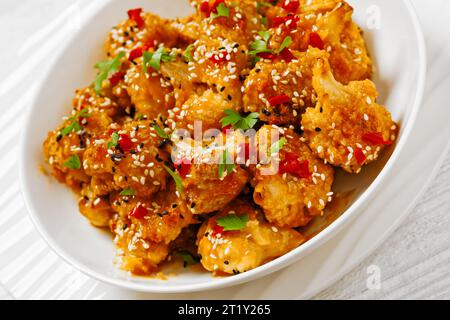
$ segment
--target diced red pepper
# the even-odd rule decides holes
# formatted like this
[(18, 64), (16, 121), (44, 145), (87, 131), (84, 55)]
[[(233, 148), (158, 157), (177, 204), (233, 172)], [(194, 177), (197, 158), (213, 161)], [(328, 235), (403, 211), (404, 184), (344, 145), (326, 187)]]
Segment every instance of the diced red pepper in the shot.
[(142, 204), (137, 205), (135, 208), (130, 211), (129, 216), (129, 217), (133, 217), (137, 219), (141, 219), (145, 218), (146, 215), (147, 217), (148, 211)]
[(385, 141), (381, 133), (367, 133), (362, 136), (363, 141), (372, 145), (378, 146), (381, 145), (391, 145), (392, 143), (392, 141), (386, 140)]
[(291, 98), (289, 96), (285, 95), (281, 95), (273, 97), (267, 100), (271, 106), (274, 106), (286, 104), (291, 102)]
[(109, 80), (112, 86), (116, 86), (123, 78), (124, 80), (125, 74), (125, 73), (120, 71), (115, 73), (109, 78)]
[(231, 130), (233, 129), (232, 125), (228, 125), (222, 128), (222, 133), (226, 134), (227, 132), (227, 130)]
[(134, 148), (134, 144), (128, 135), (124, 134), (120, 134), (118, 143), (121, 150), (125, 152), (127, 152)]
[(204, 13), (207, 17), (209, 17), (211, 12), (210, 6), (208, 1), (205, 1), (201, 3), (199, 8), (200, 12)]
[(136, 22), (138, 28), (140, 28), (144, 27), (145, 23), (141, 15), (143, 10), (141, 9), (143, 8), (136, 8), (138, 9), (133, 9), (128, 11), (128, 13), (129, 19), (130, 19)]
[(297, 0), (284, 0), (283, 5), (282, 3), (282, 8), (289, 12), (294, 13), (297, 11), (300, 5), (299, 1)]
[(148, 40), (143, 44), (143, 48), (142, 46), (143, 51), (147, 51), (151, 48), (155, 48), (156, 46), (155, 40)]
[(143, 53), (143, 49), (142, 47), (138, 47), (131, 51), (129, 55), (129, 61), (132, 61), (140, 57), (142, 57)]
[(262, 52), (257, 54), (258, 57), (264, 59), (272, 60), (276, 59), (277, 56), (271, 53), (267, 52)]
[(216, 226), (215, 224), (212, 228), (213, 233), (212, 231), (212, 236), (215, 237), (219, 234), (224, 234), (224, 229), (223, 227), (216, 224)]
[(251, 159), (251, 163), (257, 162), (256, 161), (255, 157), (257, 156), (254, 154), (252, 155), (250, 154), (252, 150), (251, 147), (250, 143), (246, 142), (248, 143), (244, 143), (240, 144), (239, 153), (239, 158), (244, 160), (245, 165), (249, 159), (250, 161)]
[(277, 16), (272, 20), (272, 24), (271, 27), (274, 28), (278, 27), (283, 24), (285, 24), (289, 21), (291, 21), (287, 27), (291, 30), (296, 28), (297, 24), (297, 23), (299, 20), (298, 16), (290, 14), (286, 16)]
[(183, 159), (183, 160), (174, 164), (175, 168), (175, 169), (182, 178), (186, 177), (190, 172), (192, 165), (191, 161), (187, 161)]
[(320, 35), (315, 32), (311, 32), (309, 36), (309, 43), (312, 47), (317, 48), (321, 50), (325, 49), (324, 48), (324, 43), (320, 36)]
[(290, 62), (295, 59), (295, 57), (291, 51), (287, 48), (286, 48), (281, 51), (280, 56), (284, 61), (289, 62)]
[(357, 163), (361, 165), (362, 164), (364, 163), (366, 159), (366, 155), (363, 152), (361, 148), (356, 148), (354, 152), (355, 160), (356, 158)]
[(311, 177), (311, 173), (309, 167), (309, 163), (307, 160), (301, 161), (298, 160), (298, 156), (294, 153), (286, 152), (283, 159), (280, 163), (279, 171), (281, 174), (288, 173), (295, 176), (300, 178), (307, 179)]
[(227, 61), (227, 55), (228, 55), (227, 51), (221, 51), (218, 53), (213, 55), (210, 59), (212, 61), (217, 64), (221, 64)]

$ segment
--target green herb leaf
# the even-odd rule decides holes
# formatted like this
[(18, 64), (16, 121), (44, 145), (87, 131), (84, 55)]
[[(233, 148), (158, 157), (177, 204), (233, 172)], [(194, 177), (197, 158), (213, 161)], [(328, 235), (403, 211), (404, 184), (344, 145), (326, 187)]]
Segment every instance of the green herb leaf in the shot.
[(220, 161), (218, 169), (219, 178), (221, 178), (223, 177), (225, 172), (228, 174), (232, 173), (234, 169), (236, 166), (230, 157), (227, 149), (225, 149), (222, 155), (221, 161)]
[(194, 47), (193, 43), (192, 45), (191, 43), (185, 50), (183, 54), (183, 58), (184, 58), (187, 63), (188, 61), (188, 63), (192, 61), (192, 51)]
[(183, 259), (185, 267), (188, 266), (197, 264), (201, 261), (200, 260), (198, 257), (194, 257), (189, 251), (184, 250), (178, 252), (178, 255)]
[(108, 149), (110, 149), (117, 146), (119, 141), (119, 137), (120, 138), (118, 133), (116, 132), (114, 132), (111, 137), (111, 142), (108, 143)]
[(250, 55), (255, 56), (260, 53), (272, 53), (272, 50), (268, 49), (267, 45), (271, 35), (269, 31), (261, 31), (258, 33), (261, 38), (262, 39), (257, 39), (253, 42), (251, 43), (251, 47), (252, 51), (249, 52)]
[(143, 55), (143, 72), (146, 73), (148, 67), (152, 67), (154, 70), (159, 71), (161, 64), (161, 62), (166, 62), (173, 61), (173, 56), (168, 53), (165, 47), (159, 47), (156, 52), (153, 53), (149, 52), (144, 52)]
[(76, 153), (75, 155), (72, 155), (63, 165), (68, 168), (71, 169), (75, 170), (79, 170), (81, 167), (81, 162), (79, 157)]
[(238, 216), (234, 214), (232, 214), (217, 219), (217, 225), (223, 227), (224, 231), (236, 231), (241, 230), (245, 228), (249, 220), (249, 216), (247, 215)]
[(273, 144), (272, 145), (269, 150), (269, 156), (273, 155), (274, 154), (279, 152), (284, 146), (287, 142), (286, 138), (284, 137), (283, 137)]
[(136, 194), (135, 190), (133, 188), (129, 187), (125, 189), (121, 192), (120, 193), (121, 196), (135, 196)]
[(213, 12), (212, 14), (211, 12), (211, 18), (214, 19), (220, 17), (229, 17), (229, 9), (222, 1), (217, 7), (217, 14)]
[(293, 42), (291, 37), (289, 36), (287, 36), (283, 41), (280, 47), (276, 52), (278, 54), (284, 50), (285, 48), (289, 47), (292, 43)]
[(114, 59), (103, 61), (100, 62), (95, 65), (95, 68), (99, 70), (95, 81), (94, 82), (94, 89), (97, 94), (99, 93), (102, 87), (104, 81), (108, 79), (112, 74), (116, 73), (121, 65), (121, 59), (125, 56), (125, 52), (120, 52)]
[(167, 134), (158, 124), (154, 123), (152, 126), (158, 135), (160, 137), (164, 139), (169, 139), (171, 138), (170, 135)]
[(266, 27), (268, 26), (268, 21), (267, 17), (263, 17), (265, 16), (261, 17), (260, 21), (263, 26)]
[(181, 194), (183, 193), (183, 189), (182, 180), (180, 176), (175, 172), (168, 167), (164, 165), (165, 170), (171, 175), (175, 182), (177, 191)]
[(69, 120), (71, 122), (68, 126), (61, 130), (61, 136), (65, 136), (73, 132), (76, 132), (82, 130), (82, 127), (79, 125), (78, 120), (80, 117), (87, 118), (90, 116), (89, 112), (87, 108), (85, 108), (80, 111), (74, 116), (70, 117)]
[(231, 109), (228, 109), (223, 112), (227, 115), (225, 117), (221, 119), (221, 120), (222, 127), (225, 127), (229, 125), (232, 125), (234, 129), (239, 129), (246, 130), (254, 127), (254, 125), (258, 122), (259, 116), (259, 114), (255, 112), (250, 114), (245, 117), (241, 116), (240, 113), (237, 112)]

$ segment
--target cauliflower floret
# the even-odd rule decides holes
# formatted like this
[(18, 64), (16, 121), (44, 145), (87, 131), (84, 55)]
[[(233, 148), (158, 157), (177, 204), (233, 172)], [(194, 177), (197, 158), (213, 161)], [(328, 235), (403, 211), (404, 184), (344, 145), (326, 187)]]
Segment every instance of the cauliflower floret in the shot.
[(302, 119), (303, 129), (310, 148), (321, 158), (335, 166), (340, 166), (349, 173), (359, 172), (362, 166), (377, 159), (381, 150), (395, 141), (396, 137), (397, 126), (392, 120), (389, 111), (384, 107), (376, 103), (377, 93), (375, 86), (370, 80), (351, 82), (345, 86), (336, 81), (331, 72), (329, 64), (326, 60), (321, 60), (314, 68), (313, 86), (318, 96), (318, 105), (314, 108), (308, 108)]
[(87, 196), (83, 196), (79, 201), (78, 206), (80, 211), (89, 221), (93, 225), (97, 227), (108, 227), (110, 221), (114, 214), (114, 213), (107, 198), (98, 198), (98, 197), (93, 200)]
[[(313, 217), (322, 213), (326, 205), (331, 199), (331, 189), (334, 178), (334, 171), (331, 166), (324, 164), (322, 160), (317, 158), (304, 142), (300, 136), (290, 130), (280, 129), (286, 142), (279, 153), (272, 155), (274, 160), (271, 164), (258, 166), (252, 182), (254, 186), (254, 202), (261, 206), (268, 221), (280, 227), (298, 227), (307, 225)], [(273, 127), (265, 126), (258, 131), (258, 141), (262, 135), (267, 135)]]
[(312, 68), (319, 58), (325, 57), (326, 53), (317, 49), (312, 48), (304, 53), (296, 52), (296, 59), (290, 62), (280, 61), (274, 62), (265, 60), (256, 64), (255, 68), (251, 71), (244, 84), (245, 91), (243, 99), (244, 109), (247, 112), (259, 112), (261, 120), (274, 124), (287, 124), (298, 125), (302, 114), (306, 108), (315, 105), (315, 98), (312, 86)]
[(110, 227), (115, 236), (114, 241), (117, 247), (117, 252), (121, 268), (134, 274), (139, 275), (149, 275), (155, 273), (158, 269), (158, 265), (166, 259), (169, 253), (169, 246), (163, 242), (159, 243), (155, 243), (142, 238), (140, 233), (135, 229), (137, 225), (129, 225), (129, 222), (117, 216), (111, 221)]
[[(284, 228), (278, 228), (271, 224), (264, 221), (263, 217), (259, 210), (252, 207), (248, 201), (237, 200), (224, 208), (215, 216), (206, 221), (199, 230), (197, 238), (198, 252), (201, 257), (201, 263), (206, 270), (216, 273), (235, 274), (251, 270), (292, 250), (305, 241), (304, 237), (298, 232), (292, 229)], [(248, 221), (243, 229), (234, 231), (223, 231), (222, 227), (218, 226), (218, 219), (226, 217), (231, 215), (235, 215), (245, 220), (243, 217), (247, 217)]]

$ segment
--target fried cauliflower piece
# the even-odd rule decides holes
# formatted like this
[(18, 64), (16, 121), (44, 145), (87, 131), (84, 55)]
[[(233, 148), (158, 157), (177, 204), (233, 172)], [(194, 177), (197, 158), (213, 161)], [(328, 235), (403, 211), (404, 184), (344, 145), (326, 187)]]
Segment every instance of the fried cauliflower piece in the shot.
[(351, 82), (347, 85), (343, 85), (336, 81), (326, 60), (321, 60), (314, 68), (313, 84), (318, 96), (318, 105), (314, 108), (309, 108), (303, 116), (302, 123), (304, 133), (310, 147), (318, 156), (333, 165), (341, 167), (346, 171), (352, 173), (358, 173), (364, 165), (377, 159), (381, 150), (395, 141), (396, 137), (397, 126), (393, 121), (389, 112), (386, 108), (376, 103), (376, 99), (378, 94), (374, 84), (370, 80)]
[(155, 71), (150, 66), (144, 74), (142, 65), (143, 61), (141, 57), (138, 63), (130, 68), (125, 75), (125, 81), (126, 89), (131, 99), (132, 104), (136, 107), (136, 112), (148, 117), (150, 119), (154, 119), (160, 114), (166, 114), (167, 109), (174, 107), (173, 90), (171, 83), (165, 79), (160, 73)]
[(235, 110), (235, 105), (223, 98), (221, 94), (216, 93), (212, 90), (207, 90), (201, 95), (192, 95), (181, 108), (176, 108), (169, 113), (169, 121), (176, 123), (177, 128), (187, 128), (192, 130), (194, 126), (194, 122), (201, 122), (203, 132), (204, 131), (214, 128), (221, 128), (220, 120), (225, 116), (225, 110)]
[[(206, 1), (208, 4), (206, 7), (205, 0), (195, 0), (190, 2), (197, 10), (197, 14), (194, 19), (199, 26), (197, 30), (200, 32), (200, 38), (213, 39), (221, 38), (230, 40), (249, 47), (249, 43), (252, 41), (253, 35), (263, 28), (261, 21), (261, 17), (257, 9), (257, 4), (254, 0), (250, 0), (230, 1), (232, 0), (218, 1), (214, 0)], [(214, 17), (214, 14), (217, 14), (217, 7), (221, 2), (228, 11), (228, 16), (222, 16)], [(195, 38), (199, 38), (199, 34), (195, 34)], [(184, 32), (189, 31), (189, 29)]]
[(158, 146), (164, 141), (157, 134), (150, 121), (144, 120), (142, 121), (132, 121), (127, 123), (121, 127), (115, 124), (108, 131), (110, 135), (105, 135), (102, 139), (94, 141), (87, 149), (84, 156), (83, 167), (87, 174), (96, 177), (104, 178), (107, 175), (112, 175), (116, 186), (123, 189), (132, 188), (139, 197), (147, 197), (161, 190), (166, 190), (167, 173), (163, 166), (168, 158), (168, 154)]
[(152, 242), (169, 244), (178, 237), (183, 229), (189, 225), (195, 222), (192, 213), (183, 200), (175, 195), (175, 186), (173, 182), (166, 192), (157, 194), (148, 198), (141, 198), (133, 196), (124, 196), (117, 193), (112, 195), (110, 199), (112, 205), (112, 209), (119, 214), (122, 219), (129, 219), (131, 225), (135, 226), (135, 231), (139, 233), (141, 238)]
[[(300, 121), (301, 116), (307, 107), (311, 107), (315, 105), (315, 94), (312, 85), (312, 68), (319, 58), (326, 58), (326, 52), (312, 48), (307, 51), (302, 53), (296, 52), (296, 59), (290, 62), (282, 61), (273, 62), (265, 60), (256, 64), (255, 68), (251, 71), (244, 84), (245, 92), (243, 98), (244, 111), (249, 112), (259, 112), (261, 120), (271, 124), (282, 125), (298, 125)], [(277, 101), (282, 97), (287, 100)]]
[(116, 244), (119, 261), (121, 268), (136, 275), (150, 275), (154, 273), (158, 270), (158, 265), (164, 261), (169, 254), (169, 246), (163, 242), (155, 243), (142, 238), (140, 233), (136, 229), (136, 225), (132, 224), (130, 225), (126, 219), (121, 218), (117, 215), (111, 222), (110, 226), (111, 230), (115, 235), (114, 243)]
[[(251, 270), (284, 254), (299, 246), (305, 239), (300, 233), (292, 229), (284, 228), (278, 228), (271, 224), (265, 221), (260, 211), (252, 207), (248, 201), (236, 200), (224, 208), (215, 216), (207, 220), (200, 229), (197, 236), (198, 252), (201, 257), (201, 263), (205, 269), (215, 273), (236, 274)], [(248, 216), (248, 221), (243, 229), (234, 231), (225, 231), (217, 225), (219, 219), (230, 215), (236, 215), (239, 217)]]
[(139, 25), (136, 21), (136, 19), (131, 19), (129, 18), (112, 28), (107, 38), (105, 45), (105, 50), (108, 57), (113, 57), (122, 51), (129, 52), (138, 47), (150, 48), (154, 48), (163, 43), (167, 47), (172, 47), (177, 46), (183, 47), (185, 46), (184, 37), (180, 34), (178, 30), (172, 27), (172, 21), (147, 12), (137, 13), (143, 19), (143, 25)]
[[(268, 221), (279, 227), (298, 227), (307, 225), (312, 218), (322, 213), (326, 205), (331, 199), (331, 189), (334, 178), (334, 169), (315, 156), (299, 135), (290, 130), (279, 129), (286, 142), (279, 153), (271, 155), (273, 160), (270, 164), (258, 166), (252, 181), (254, 188), (253, 198), (256, 204), (261, 206)], [(259, 148), (263, 147), (262, 142), (270, 141), (267, 136), (272, 128), (271, 126), (265, 126), (258, 131)]]
[(78, 206), (80, 211), (89, 221), (93, 226), (98, 227), (108, 227), (110, 222), (114, 214), (110, 204), (108, 198), (88, 198), (88, 196), (83, 196), (79, 201)]
[(345, 1), (315, 1), (300, 8), (296, 15), (286, 11), (278, 7), (270, 11), (271, 30), (272, 37), (270, 41), (271, 48), (279, 48), (287, 36), (291, 37), (293, 42), (289, 48), (293, 50), (305, 51), (311, 46), (325, 50), (330, 53), (330, 63), (335, 78), (340, 82), (346, 84), (351, 81), (369, 79), (372, 75), (372, 64), (361, 29), (352, 21), (353, 8)]

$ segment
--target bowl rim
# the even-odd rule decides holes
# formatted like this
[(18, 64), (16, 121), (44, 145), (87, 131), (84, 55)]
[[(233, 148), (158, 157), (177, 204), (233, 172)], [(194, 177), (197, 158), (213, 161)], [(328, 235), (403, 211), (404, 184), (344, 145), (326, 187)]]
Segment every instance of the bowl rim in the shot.
[[(219, 289), (245, 283), (265, 276), (280, 270), (299, 260), (331, 239), (351, 221), (368, 201), (374, 197), (382, 181), (391, 173), (393, 165), (396, 161), (408, 139), (416, 121), (422, 101), (425, 88), (427, 63), (425, 42), (422, 29), (415, 9), (410, 0), (403, 0), (404, 5), (406, 6), (409, 18), (413, 24), (419, 55), (417, 85), (409, 122), (403, 128), (403, 135), (397, 144), (392, 154), (383, 168), (372, 183), (368, 187), (342, 215), (309, 241), (280, 257), (254, 269), (240, 274), (197, 284), (183, 284), (171, 286), (159, 286), (144, 282), (140, 283), (112, 277), (101, 273), (81, 263), (59, 245), (47, 231), (42, 221), (37, 217), (26, 176), (27, 166), (25, 159), (27, 152), (27, 139), (34, 108), (35, 110), (38, 98), (46, 83), (45, 79), (49, 78), (60, 59), (74, 39), (84, 28), (80, 28), (69, 37), (47, 69), (36, 91), (26, 115), (25, 126), (20, 139), (19, 164), (19, 177), (22, 193), (29, 217), (43, 239), (58, 256), (81, 272), (102, 282), (135, 291), (153, 293), (186, 293)], [(104, 6), (108, 5), (111, 1), (107, 1), (86, 14), (85, 21), (91, 21)]]

